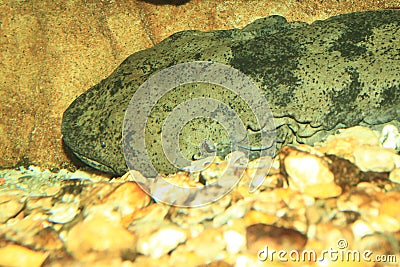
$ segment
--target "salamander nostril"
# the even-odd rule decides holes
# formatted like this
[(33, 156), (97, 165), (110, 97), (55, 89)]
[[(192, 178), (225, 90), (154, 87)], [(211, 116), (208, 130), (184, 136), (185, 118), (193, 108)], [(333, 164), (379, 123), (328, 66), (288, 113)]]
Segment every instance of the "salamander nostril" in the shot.
[(101, 141), (101, 146), (102, 148), (106, 148), (107, 146), (105, 142), (103, 141)]

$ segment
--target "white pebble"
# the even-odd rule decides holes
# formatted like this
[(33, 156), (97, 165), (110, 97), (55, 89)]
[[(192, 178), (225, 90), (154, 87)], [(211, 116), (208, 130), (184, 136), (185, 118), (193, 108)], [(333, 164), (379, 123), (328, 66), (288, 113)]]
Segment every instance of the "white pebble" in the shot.
[(237, 232), (232, 230), (227, 230), (229, 231), (224, 232), (223, 236), (226, 243), (226, 250), (231, 254), (236, 254), (244, 248), (245, 248), (246, 242), (246, 240), (244, 236)]
[(246, 202), (241, 200), (231, 206), (224, 212), (223, 213), (216, 216), (213, 221), (213, 227), (217, 227), (221, 226), (225, 224), (229, 221), (233, 219), (242, 218), (246, 213), (249, 209), (249, 208)]
[(352, 229), (353, 234), (356, 239), (360, 239), (365, 236), (373, 234), (375, 231), (375, 230), (371, 228), (371, 226), (364, 221), (362, 220), (358, 220), (354, 222), (351, 227)]
[(65, 203), (61, 202), (55, 204), (50, 211), (51, 214), (48, 219), (50, 221), (56, 223), (64, 224), (73, 220), (78, 213), (79, 211), (79, 205), (73, 202), (71, 203)]
[(395, 158), (396, 154), (392, 150), (378, 147), (364, 146), (360, 146), (355, 149), (354, 153), (355, 163), (362, 171), (385, 172), (389, 172), (395, 168)]
[(137, 246), (137, 251), (147, 256), (154, 258), (159, 258), (168, 253), (177, 247), (181, 243), (186, 242), (187, 236), (185, 232), (177, 228), (168, 227), (160, 230), (156, 232), (148, 237), (143, 237), (138, 241)]
[(398, 183), (400, 184), (400, 168), (397, 168), (391, 171), (389, 176), (389, 180), (393, 182)]
[(384, 148), (390, 148), (395, 150), (400, 151), (400, 134), (398, 129), (393, 125), (389, 124), (390, 125), (386, 125), (382, 130), (380, 140), (381, 143)]

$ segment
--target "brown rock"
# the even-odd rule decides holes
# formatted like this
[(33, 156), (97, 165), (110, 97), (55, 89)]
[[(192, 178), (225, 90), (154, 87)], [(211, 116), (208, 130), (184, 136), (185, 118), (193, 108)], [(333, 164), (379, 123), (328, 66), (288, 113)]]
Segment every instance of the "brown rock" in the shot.
[(374, 252), (374, 255), (393, 255), (399, 252), (397, 248), (397, 246), (398, 246), (390, 236), (383, 234), (375, 234), (373, 235), (369, 235), (362, 238), (358, 244), (357, 247), (359, 250), (364, 251), (369, 250)]
[(129, 225), (135, 217), (135, 212), (145, 207), (150, 203), (151, 199), (149, 195), (142, 190), (140, 186), (136, 183), (132, 182), (127, 182), (122, 184), (112, 191), (104, 200), (103, 204), (114, 206), (119, 212), (121, 216), (122, 220), (122, 224), (125, 226)]
[(58, 232), (57, 232), (52, 228), (48, 227), (38, 232), (34, 238), (34, 244), (35, 248), (39, 249), (48, 250), (53, 250), (60, 249), (63, 247), (63, 243), (60, 238)]
[(335, 155), (327, 155), (331, 162), (329, 168), (334, 175), (335, 179), (335, 183), (342, 187), (344, 189), (348, 189), (353, 186), (357, 185), (361, 180), (366, 179), (363, 172), (353, 163), (346, 159), (340, 158)]
[(255, 224), (247, 227), (246, 233), (247, 247), (249, 252), (257, 255), (258, 252), (268, 246), (268, 250), (276, 250), (274, 251), (283, 250), (289, 251), (293, 249), (300, 251), (305, 245), (307, 241), (307, 237), (295, 230), (277, 227), (276, 226), (261, 224)]
[(90, 261), (91, 260), (109, 257), (119, 257), (124, 252), (128, 250), (133, 250), (135, 246), (135, 236), (130, 232), (126, 230), (116, 221), (107, 217), (106, 214), (95, 213), (88, 217), (83, 221), (74, 226), (69, 232), (67, 236), (66, 247), (69, 252), (77, 259)]

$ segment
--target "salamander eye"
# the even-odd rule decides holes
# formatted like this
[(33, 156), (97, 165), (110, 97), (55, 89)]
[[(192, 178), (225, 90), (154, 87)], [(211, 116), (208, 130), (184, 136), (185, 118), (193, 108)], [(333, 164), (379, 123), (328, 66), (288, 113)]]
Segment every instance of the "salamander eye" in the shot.
[(106, 148), (106, 143), (103, 141), (101, 141), (101, 146), (102, 148)]

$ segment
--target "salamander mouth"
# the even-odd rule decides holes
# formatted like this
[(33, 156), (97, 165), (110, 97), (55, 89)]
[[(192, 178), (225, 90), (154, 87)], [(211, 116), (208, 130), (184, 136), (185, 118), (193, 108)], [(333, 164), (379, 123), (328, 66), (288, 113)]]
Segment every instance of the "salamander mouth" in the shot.
[(65, 152), (70, 159), (74, 165), (81, 166), (79, 165), (85, 166), (89, 166), (95, 169), (109, 174), (115, 175), (119, 174), (118, 173), (115, 169), (100, 162), (94, 159), (87, 157), (87, 156), (77, 152), (77, 151), (72, 148), (72, 147), (67, 141), (65, 137), (62, 138), (63, 143), (63, 147)]
[(111, 167), (101, 163), (93, 159), (87, 157), (83, 155), (73, 151), (73, 154), (80, 160), (84, 163), (97, 170), (114, 175), (116, 175), (118, 172), (114, 169)]

